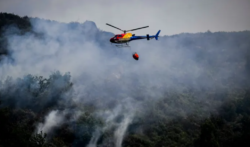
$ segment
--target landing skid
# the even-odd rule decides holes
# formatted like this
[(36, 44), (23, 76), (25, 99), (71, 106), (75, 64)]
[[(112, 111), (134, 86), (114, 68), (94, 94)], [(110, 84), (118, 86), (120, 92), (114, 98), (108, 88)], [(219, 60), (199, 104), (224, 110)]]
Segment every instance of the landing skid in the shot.
[(128, 45), (114, 45), (117, 47), (121, 48), (126, 47), (131, 47)]
[(125, 47), (129, 47), (130, 48), (129, 44), (128, 43), (124, 43), (122, 44), (117, 44), (114, 46), (121, 48)]

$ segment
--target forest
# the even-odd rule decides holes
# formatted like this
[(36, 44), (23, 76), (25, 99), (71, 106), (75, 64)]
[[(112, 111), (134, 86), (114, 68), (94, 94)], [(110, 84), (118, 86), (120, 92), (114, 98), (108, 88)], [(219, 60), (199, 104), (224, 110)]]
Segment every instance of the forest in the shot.
[[(0, 13), (0, 147), (15, 147), (19, 146), (36, 147), (66, 147), (70, 146), (103, 147), (220, 147), (250, 146), (250, 31), (232, 32), (217, 32), (185, 33), (168, 36), (161, 36), (158, 42), (135, 42), (130, 45), (137, 47), (143, 56), (149, 56), (135, 63), (131, 56), (127, 57), (127, 51), (117, 49), (109, 44), (109, 40), (114, 34), (97, 29), (95, 22), (88, 21), (81, 23), (76, 22), (64, 23), (37, 18), (23, 17), (14, 14)], [(150, 46), (155, 49), (144, 49)]]

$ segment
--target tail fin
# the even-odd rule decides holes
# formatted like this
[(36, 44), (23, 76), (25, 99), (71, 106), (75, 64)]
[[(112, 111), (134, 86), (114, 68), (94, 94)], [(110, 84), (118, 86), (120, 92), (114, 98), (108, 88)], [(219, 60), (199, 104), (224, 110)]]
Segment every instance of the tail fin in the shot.
[(161, 30), (159, 30), (155, 36), (155, 38), (157, 41)]

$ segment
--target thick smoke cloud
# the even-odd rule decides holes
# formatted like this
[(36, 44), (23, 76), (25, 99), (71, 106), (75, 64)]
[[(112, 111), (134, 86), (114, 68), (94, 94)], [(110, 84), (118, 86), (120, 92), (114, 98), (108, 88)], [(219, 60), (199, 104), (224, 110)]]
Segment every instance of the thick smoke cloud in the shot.
[[(221, 41), (215, 45), (211, 44), (207, 45), (209, 41), (199, 40), (199, 36), (203, 34), (197, 34), (198, 43), (194, 43), (186, 38), (184, 33), (182, 36), (162, 37), (157, 41), (153, 40), (149, 41), (145, 40), (130, 43), (131, 48), (116, 48), (109, 43), (109, 40), (114, 34), (98, 30), (93, 22), (88, 21), (82, 24), (76, 23), (71, 23), (67, 24), (33, 18), (31, 20), (33, 33), (27, 33), (23, 35), (17, 35), (8, 32), (15, 32), (16, 28), (11, 27), (6, 32), (6, 36), (8, 40), (8, 49), (10, 54), (0, 61), (0, 66), (1, 70), (0, 77), (1, 81), (0, 88), (3, 95), (8, 95), (6, 102), (14, 107), (25, 108), (41, 111), (48, 107), (52, 108), (37, 126), (37, 132), (43, 131), (47, 133), (51, 133), (55, 127), (66, 123), (70, 124), (77, 120), (81, 115), (85, 114), (85, 106), (90, 105), (95, 108), (95, 117), (100, 118), (104, 123), (91, 129), (91, 137), (88, 147), (96, 146), (99, 139), (103, 132), (109, 130), (113, 130), (113, 136), (109, 138), (103, 143), (110, 144), (109, 139), (115, 147), (120, 147), (128, 126), (134, 120), (135, 116), (144, 115), (151, 112), (146, 108), (164, 97), (172, 97), (171, 92), (180, 91), (188, 91), (190, 87), (198, 90), (209, 88), (219, 91), (221, 81), (234, 77), (239, 84), (246, 76), (239, 64), (226, 64), (225, 60), (230, 60), (231, 55), (236, 55), (235, 60), (243, 59), (237, 63), (244, 62), (244, 53), (238, 53), (234, 50), (230, 50), (225, 54), (209, 54), (209, 52), (218, 48), (223, 48), (227, 49), (235, 46), (232, 41)], [(213, 101), (206, 98), (201, 95), (195, 95), (190, 98), (193, 102), (193, 108), (187, 107), (187, 108), (170, 104), (166, 107), (180, 114), (185, 115), (192, 113), (197, 108), (201, 108), (198, 104), (202, 101), (211, 104), (204, 108), (208, 113), (218, 106), (212, 105)], [(132, 52), (137, 52), (140, 56), (139, 61), (132, 60)], [(40, 104), (35, 104), (31, 97), (37, 97)], [(38, 95), (34, 93), (38, 90), (42, 90), (42, 94)], [(219, 65), (220, 68), (213, 69), (214, 64)], [(34, 79), (31, 75), (44, 77)], [(86, 130), (82, 126), (78, 132)], [(68, 115), (72, 115), (69, 120), (65, 119)], [(24, 93), (27, 89), (33, 93)], [(44, 100), (45, 94), (48, 99)], [(207, 52), (206, 56), (201, 56)], [(16, 88), (8, 89), (11, 87), (18, 87)], [(210, 47), (205, 49), (203, 46)], [(237, 69), (237, 72), (231, 69)], [(149, 117), (149, 121), (153, 119)]]
[(41, 132), (42, 131), (46, 133), (50, 133), (48, 132), (51, 131), (53, 127), (61, 125), (61, 121), (62, 123), (64, 118), (63, 115), (60, 115), (57, 110), (52, 110), (54, 111), (51, 111), (45, 119), (45, 123), (44, 124), (40, 123), (39, 122), (38, 128), (38, 132)]

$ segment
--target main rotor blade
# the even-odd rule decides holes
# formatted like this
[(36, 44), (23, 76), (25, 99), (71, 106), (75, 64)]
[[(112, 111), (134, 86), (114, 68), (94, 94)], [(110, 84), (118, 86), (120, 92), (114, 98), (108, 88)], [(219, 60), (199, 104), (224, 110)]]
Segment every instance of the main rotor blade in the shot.
[(122, 30), (121, 29), (114, 26), (107, 23), (105, 24), (109, 26), (110, 26), (119, 30), (124, 31)]
[(144, 26), (146, 27), (135, 28), (137, 29), (127, 30), (128, 31), (134, 31), (140, 29), (146, 28), (150, 26)]

